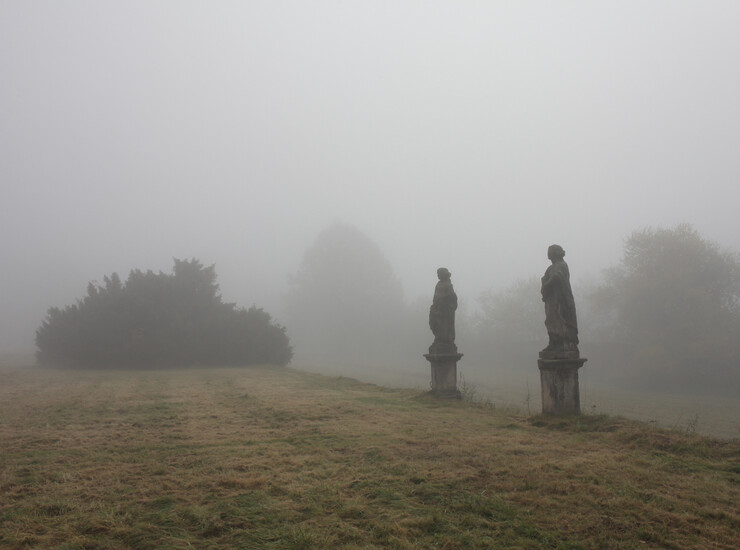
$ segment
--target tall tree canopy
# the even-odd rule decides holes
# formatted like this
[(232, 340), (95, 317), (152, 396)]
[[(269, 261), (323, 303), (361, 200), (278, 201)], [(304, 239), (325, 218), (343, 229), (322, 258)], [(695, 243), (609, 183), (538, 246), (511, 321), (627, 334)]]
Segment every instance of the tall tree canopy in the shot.
[(354, 226), (338, 224), (323, 230), (306, 252), (298, 272), (293, 276), (286, 302), (292, 332), (302, 352), (317, 358), (358, 359), (382, 356), (395, 345), (399, 324), (404, 313), (403, 294), (400, 281), (395, 277), (391, 266), (376, 244)]
[(253, 364), (262, 363), (286, 365), (293, 356), (285, 328), (272, 322), (269, 314), (255, 307), (244, 309), (221, 300), (214, 265), (205, 267), (197, 260), (175, 260), (172, 274), (133, 270), (124, 284), (116, 273), (104, 277), (104, 285), (89, 283), (86, 296), (73, 305), (62, 308), (51, 308), (36, 334), (37, 356), (42, 363), (106, 366)]
[(621, 345), (624, 369), (639, 371), (651, 384), (666, 387), (683, 385), (724, 387), (728, 384), (738, 390), (737, 362), (740, 357), (740, 265), (737, 253), (722, 251), (717, 244), (705, 239), (689, 224), (681, 224), (672, 229), (647, 229), (635, 232), (626, 240), (622, 264), (606, 272), (606, 281), (591, 297), (593, 306), (604, 322), (602, 336)]

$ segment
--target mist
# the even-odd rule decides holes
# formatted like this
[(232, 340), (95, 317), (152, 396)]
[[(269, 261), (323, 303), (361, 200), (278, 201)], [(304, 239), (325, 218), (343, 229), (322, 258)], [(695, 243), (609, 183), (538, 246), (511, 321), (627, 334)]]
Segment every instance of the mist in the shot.
[(7, 1), (0, 6), (0, 239), (2, 254), (2, 291), (0, 295), (0, 351), (33, 351), (34, 333), (49, 307), (75, 303), (91, 280), (137, 268), (168, 271), (175, 256), (215, 264), (223, 298), (246, 307), (256, 303), (287, 324), (285, 296), (307, 250), (323, 230), (340, 221), (358, 228), (376, 244), (391, 265), (407, 303), (431, 301), (438, 266), (449, 267), (463, 307), (474, 308), (479, 295), (543, 273), (548, 245), (557, 242), (566, 249), (576, 294), (621, 258), (624, 239), (635, 229), (690, 223), (704, 236), (732, 250), (740, 250), (740, 159), (740, 68), (736, 61), (740, 7), (736, 2), (504, 3), (476, 2), (340, 3), (330, 2), (108, 3)]

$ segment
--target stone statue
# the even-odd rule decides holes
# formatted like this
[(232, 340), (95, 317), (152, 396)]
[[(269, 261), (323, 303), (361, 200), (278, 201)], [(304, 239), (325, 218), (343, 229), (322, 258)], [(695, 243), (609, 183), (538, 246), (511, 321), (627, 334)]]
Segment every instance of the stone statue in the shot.
[(545, 324), (549, 338), (549, 345), (540, 352), (540, 358), (551, 359), (579, 358), (578, 342), (578, 331), (575, 305), (569, 278), (569, 269), (567, 264), (564, 260), (565, 250), (560, 246), (555, 244), (548, 247), (548, 258), (552, 263), (547, 269), (541, 280), (541, 289), (542, 299), (545, 305)]
[(429, 348), (429, 354), (457, 354), (457, 348), (454, 342), (455, 338), (455, 311), (457, 307), (457, 296), (454, 291), (451, 281), (451, 273), (445, 268), (438, 268), (437, 273), (439, 281), (436, 285), (432, 304), (429, 311), (429, 326), (434, 335), (434, 342)]

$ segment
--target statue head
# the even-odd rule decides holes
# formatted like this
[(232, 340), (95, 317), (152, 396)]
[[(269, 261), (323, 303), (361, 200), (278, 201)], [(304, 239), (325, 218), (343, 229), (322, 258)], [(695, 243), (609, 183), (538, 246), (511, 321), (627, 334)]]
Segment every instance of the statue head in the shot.
[(437, 273), (439, 280), (448, 280), (451, 278), (451, 274), (447, 268), (441, 267), (437, 270)]
[(554, 244), (548, 247), (548, 258), (552, 261), (562, 260), (565, 255), (565, 251), (560, 245)]

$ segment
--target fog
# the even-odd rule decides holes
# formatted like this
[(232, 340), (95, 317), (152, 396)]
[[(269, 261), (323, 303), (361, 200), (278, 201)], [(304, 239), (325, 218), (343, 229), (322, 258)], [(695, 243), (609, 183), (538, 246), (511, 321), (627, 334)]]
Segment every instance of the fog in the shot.
[(379, 245), (402, 283), (405, 299), (431, 298), (439, 265), (451, 269), (458, 297), (471, 308), (481, 292), (544, 272), (547, 246), (556, 241), (566, 249), (575, 290), (621, 259), (623, 241), (634, 229), (690, 222), (707, 238), (740, 251), (740, 63), (740, 2), (573, 2), (56, 2), (7, 0), (0, 5), (0, 204), (0, 351), (32, 350), (34, 334), (48, 307), (69, 305), (84, 294), (87, 282), (117, 271), (124, 278), (132, 268), (170, 271), (173, 258), (197, 258), (216, 267), (224, 300), (263, 307), (280, 320), (289, 277), (321, 230), (337, 221), (354, 225)]

